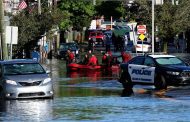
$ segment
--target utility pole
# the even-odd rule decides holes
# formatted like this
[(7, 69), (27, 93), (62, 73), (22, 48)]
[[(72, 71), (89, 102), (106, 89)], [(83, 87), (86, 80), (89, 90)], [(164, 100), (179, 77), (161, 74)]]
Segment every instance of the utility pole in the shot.
[(0, 58), (3, 59), (8, 59), (7, 47), (5, 41), (5, 24), (4, 13), (4, 9), (3, 0), (0, 0), (0, 31), (1, 37), (0, 35), (1, 38), (0, 39), (1, 43), (0, 41), (0, 46), (1, 50), (0, 48), (1, 52), (0, 53), (1, 53), (1, 57)]
[(154, 54), (154, 8), (155, 0), (152, 0), (152, 54)]
[(41, 0), (38, 0), (38, 14), (41, 15)]
[(93, 0), (93, 5), (96, 5), (96, 0)]

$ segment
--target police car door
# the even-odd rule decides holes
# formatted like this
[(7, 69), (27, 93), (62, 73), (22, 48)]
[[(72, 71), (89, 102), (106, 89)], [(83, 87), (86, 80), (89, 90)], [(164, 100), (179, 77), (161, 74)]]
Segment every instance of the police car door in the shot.
[[(142, 57), (137, 58), (136, 61), (135, 61), (130, 64), (129, 63), (128, 70), (131, 77), (132, 82), (138, 82), (149, 83), (153, 83), (154, 81), (154, 73), (155, 67), (151, 67), (154, 65), (150, 62), (152, 62), (154, 61), (150, 58), (142, 56)], [(151, 66), (147, 65), (144, 64), (151, 64)], [(149, 62), (151, 63), (148, 63)]]

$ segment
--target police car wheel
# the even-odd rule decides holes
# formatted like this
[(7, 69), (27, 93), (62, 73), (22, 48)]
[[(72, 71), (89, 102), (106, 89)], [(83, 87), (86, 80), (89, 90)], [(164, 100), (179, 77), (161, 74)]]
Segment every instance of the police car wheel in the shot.
[(154, 85), (157, 90), (163, 89), (167, 89), (167, 86), (166, 81), (163, 75), (157, 75), (154, 82)]

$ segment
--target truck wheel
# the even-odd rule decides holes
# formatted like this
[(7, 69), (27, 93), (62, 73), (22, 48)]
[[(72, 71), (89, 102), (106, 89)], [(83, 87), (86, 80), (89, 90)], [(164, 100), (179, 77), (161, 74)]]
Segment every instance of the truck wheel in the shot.
[(157, 90), (166, 89), (167, 89), (167, 85), (165, 77), (162, 75), (156, 75), (154, 83), (154, 85)]

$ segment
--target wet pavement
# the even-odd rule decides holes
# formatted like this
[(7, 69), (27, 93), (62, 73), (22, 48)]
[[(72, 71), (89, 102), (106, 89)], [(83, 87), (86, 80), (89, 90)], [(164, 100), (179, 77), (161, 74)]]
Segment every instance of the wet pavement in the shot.
[[(190, 86), (170, 87), (169, 86), (168, 90), (156, 91), (153, 86), (144, 86), (136, 85), (132, 91), (124, 91), (121, 85), (117, 80), (118, 76), (118, 72), (92, 72), (88, 71), (84, 72), (74, 72), (68, 73), (66, 69), (65, 63), (63, 60), (59, 60), (53, 59), (54, 60), (49, 60), (47, 65), (45, 65), (51, 72), (51, 76), (53, 80), (55, 93), (54, 99), (36, 99), (18, 100), (14, 100), (0, 101), (0, 121), (51, 121), (74, 122), (113, 122), (117, 121), (121, 122), (146, 121), (166, 122), (170, 121), (177, 122), (186, 122), (190, 121), (190, 115), (189, 117), (190, 107)], [(187, 55), (179, 55), (189, 62), (189, 59)]]

